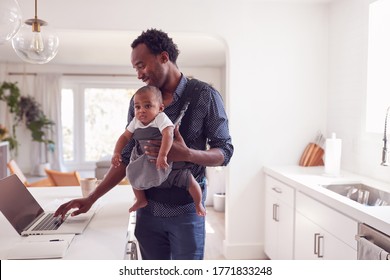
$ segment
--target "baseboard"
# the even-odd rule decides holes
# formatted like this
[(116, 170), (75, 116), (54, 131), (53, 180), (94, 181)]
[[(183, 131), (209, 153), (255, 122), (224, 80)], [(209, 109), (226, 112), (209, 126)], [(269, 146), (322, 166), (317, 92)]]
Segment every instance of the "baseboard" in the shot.
[(226, 259), (231, 260), (238, 260), (263, 259), (268, 259), (264, 252), (264, 248), (263, 244), (228, 244), (226, 240), (224, 240), (223, 243), (223, 252)]

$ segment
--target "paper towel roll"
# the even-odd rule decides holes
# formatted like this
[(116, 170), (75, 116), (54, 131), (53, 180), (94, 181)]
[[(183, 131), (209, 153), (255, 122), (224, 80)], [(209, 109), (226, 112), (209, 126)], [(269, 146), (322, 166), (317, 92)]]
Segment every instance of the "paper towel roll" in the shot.
[(326, 138), (325, 147), (325, 158), (324, 162), (325, 168), (325, 174), (331, 176), (337, 176), (340, 174), (341, 152), (342, 147), (342, 143), (341, 139), (337, 139), (335, 133), (332, 133), (332, 137), (327, 139)]

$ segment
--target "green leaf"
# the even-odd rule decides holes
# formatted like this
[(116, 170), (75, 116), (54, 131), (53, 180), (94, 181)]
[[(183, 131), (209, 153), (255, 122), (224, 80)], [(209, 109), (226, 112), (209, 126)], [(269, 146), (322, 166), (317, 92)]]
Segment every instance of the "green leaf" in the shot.
[(13, 114), (14, 120), (12, 137), (10, 137), (10, 150), (17, 148), (17, 143), (15, 132), (15, 128), (19, 123), (23, 122), (27, 128), (31, 131), (31, 136), (33, 141), (52, 144), (51, 149), (54, 147), (54, 141), (47, 138), (47, 133), (55, 124), (52, 120), (48, 119), (42, 110), (40, 104), (31, 96), (21, 96), (17, 83), (13, 83), (3, 82), (0, 88), (0, 100), (5, 102), (7, 104), (9, 112)]

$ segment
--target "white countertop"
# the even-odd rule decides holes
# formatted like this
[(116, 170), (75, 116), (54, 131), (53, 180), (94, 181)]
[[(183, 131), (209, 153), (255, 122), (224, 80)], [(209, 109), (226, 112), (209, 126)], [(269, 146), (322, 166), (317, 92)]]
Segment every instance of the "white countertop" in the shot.
[(359, 175), (344, 171), (337, 177), (331, 177), (324, 175), (324, 167), (283, 166), (276, 166), (272, 167), (264, 167), (264, 172), (269, 175), (293, 187), (298, 191), (304, 193), (321, 202), (329, 206), (359, 222), (365, 223), (389, 235), (390, 235), (390, 206), (369, 206), (363, 205), (352, 200), (320, 186), (320, 185), (350, 183), (362, 183), (385, 191), (390, 192), (390, 183), (386, 183), (378, 181)]
[[(129, 214), (128, 210), (131, 205), (133, 198), (133, 193), (131, 187), (127, 185), (119, 185), (114, 188), (96, 202), (94, 206), (98, 209), (91, 221), (83, 233), (75, 236), (66, 253), (63, 259), (78, 260), (90, 260), (103, 259), (105, 260), (124, 259), (128, 239), (129, 219)], [(55, 210), (61, 204), (70, 200), (81, 196), (81, 191), (80, 187), (36, 187), (28, 189), (45, 210)], [(6, 259), (8, 251), (16, 244), (26, 237), (21, 237), (0, 212), (0, 259)]]

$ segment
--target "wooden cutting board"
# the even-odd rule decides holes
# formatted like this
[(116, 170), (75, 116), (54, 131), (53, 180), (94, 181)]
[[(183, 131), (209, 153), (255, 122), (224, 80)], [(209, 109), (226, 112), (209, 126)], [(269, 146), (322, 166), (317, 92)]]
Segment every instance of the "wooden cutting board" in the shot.
[(314, 143), (309, 143), (306, 147), (303, 153), (299, 162), (300, 167), (301, 166), (320, 166), (324, 165), (323, 160), (324, 150), (318, 145)]

